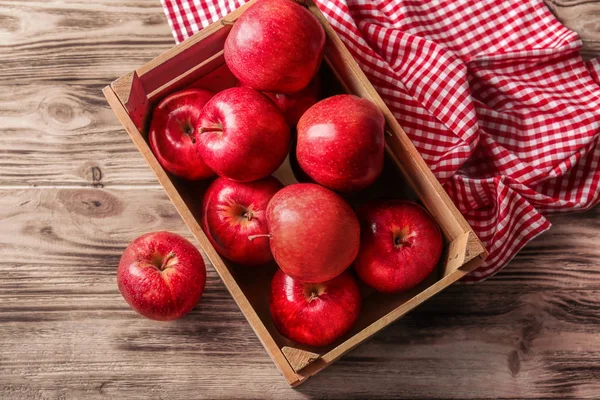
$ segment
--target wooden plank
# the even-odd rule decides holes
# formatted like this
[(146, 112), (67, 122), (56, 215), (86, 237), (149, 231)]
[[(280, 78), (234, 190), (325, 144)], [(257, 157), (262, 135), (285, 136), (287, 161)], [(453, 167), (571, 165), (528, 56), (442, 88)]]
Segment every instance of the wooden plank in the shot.
[(116, 3), (111, 0), (100, 0), (91, 3), (82, 1), (62, 2), (30, 2), (20, 1), (0, 2), (0, 127), (0, 185), (25, 186), (157, 185), (157, 182), (109, 109), (100, 91), (109, 82), (148, 61), (157, 54), (173, 46), (173, 39), (159, 2), (131, 1)]
[(148, 99), (154, 102), (158, 102), (167, 95), (176, 91), (181, 90), (193, 84), (193, 83), (224, 64), (224, 51), (220, 49), (220, 51), (174, 79), (169, 81), (152, 92), (148, 94)]
[[(119, 187), (111, 189), (89, 188), (0, 188), (0, 261), (13, 266), (4, 281), (19, 285), (20, 269), (13, 267), (19, 264), (56, 265), (46, 271), (37, 270), (31, 276), (32, 282), (42, 282), (50, 278), (54, 284), (73, 267), (89, 284), (101, 274), (114, 285), (114, 272), (106, 267), (115, 264), (127, 243), (144, 232), (163, 229), (177, 232), (193, 239), (162, 188)], [(490, 279), (477, 285), (458, 285), (455, 293), (474, 290), (489, 291), (491, 297), (481, 305), (487, 307), (496, 302), (501, 305), (506, 303), (497, 294), (523, 291), (523, 293), (580, 291), (585, 290), (600, 291), (600, 275), (599, 271), (600, 249), (597, 244), (600, 239), (600, 207), (585, 213), (552, 217), (554, 228), (536, 239), (501, 273)], [(451, 312), (443, 307), (438, 312)], [(68, 238), (78, 239), (71, 243)], [(97, 268), (87, 268), (91, 264)], [(448, 309), (455, 308), (450, 303)]]
[(282, 347), (282, 351), (286, 358), (290, 363), (294, 371), (298, 372), (305, 367), (320, 358), (320, 355), (315, 353), (300, 349), (287, 346)]
[(133, 71), (123, 76), (110, 84), (113, 91), (117, 96), (127, 111), (137, 129), (142, 132), (146, 132), (146, 127), (151, 117), (151, 106), (149, 101), (148, 94), (143, 86), (139, 77), (135, 71)]
[(95, 85), (99, 90), (108, 83), (145, 63), (173, 46), (174, 41), (160, 3), (140, 0), (129, 0), (122, 2), (103, 0), (88, 2), (81, 0), (72, 0), (65, 2), (4, 1), (0, 2), (0, 48), (2, 54), (0, 61), (1, 84), (26, 85), (45, 83), (61, 83)]
[[(441, 266), (442, 269), (441, 276), (446, 276), (454, 272), (460, 268), (463, 272), (468, 270), (463, 267), (472, 260), (477, 257), (481, 258), (481, 252), (482, 250), (481, 243), (473, 232), (467, 232), (449, 243), (446, 252), (445, 261)], [(480, 263), (473, 263), (468, 271), (471, 271), (480, 265)]]
[(158, 186), (156, 179), (108, 106), (98, 86), (94, 85), (59, 82), (52, 83), (44, 82), (27, 85), (8, 86), (0, 81), (0, 124), (2, 132), (0, 136), (0, 186), (62, 186), (75, 185), (80, 186), (147, 185)]

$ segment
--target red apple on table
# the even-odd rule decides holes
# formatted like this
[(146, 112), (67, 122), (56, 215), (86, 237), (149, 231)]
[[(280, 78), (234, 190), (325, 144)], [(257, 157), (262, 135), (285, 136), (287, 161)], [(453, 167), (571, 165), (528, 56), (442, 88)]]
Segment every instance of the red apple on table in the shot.
[(176, 234), (162, 231), (146, 234), (136, 239), (127, 247), (120, 260), (117, 275), (117, 280), (119, 289), (124, 298), (131, 307), (145, 317), (156, 320), (173, 320), (179, 318), (190, 311), (199, 301), (204, 289), (206, 278), (205, 264), (199, 251), (186, 239)]
[(205, 106), (200, 117), (197, 138), (199, 151), (207, 165), (219, 175), (233, 180), (246, 182), (260, 179), (272, 174), (286, 158), (290, 143), (290, 131), (278, 107), (262, 93), (248, 87), (234, 87), (223, 91), (214, 96)]
[(306, 87), (317, 72), (323, 56), (325, 40), (325, 33), (320, 23), (309, 11), (292, 0), (259, 0), (245, 11), (235, 22), (225, 42), (224, 53), (227, 66), (243, 85), (263, 91), (277, 93), (295, 93)]
[(375, 181), (382, 171), (384, 159), (384, 134), (385, 120), (381, 110), (370, 101), (353, 95), (337, 95), (320, 101), (304, 113), (297, 124), (297, 143), (296, 154), (299, 165), (315, 182), (334, 190), (343, 192), (356, 191), (365, 188)]
[(351, 274), (347, 271), (328, 281), (321, 283), (303, 283), (278, 270), (272, 280), (270, 300), (270, 310), (275, 325), (282, 335), (299, 343), (312, 346), (325, 346), (331, 344), (348, 332), (355, 323), (358, 317), (362, 303), (358, 286)]
[(397, 200), (389, 200), (369, 203), (359, 209), (358, 213), (361, 226), (361, 243), (359, 253), (354, 263), (355, 269), (360, 279), (368, 285), (381, 292), (398, 292), (410, 289), (422, 282), (435, 268), (440, 258), (443, 247), (442, 235), (438, 226), (429, 213), (421, 206), (412, 202)]
[[(279, 181), (271, 176), (258, 181), (245, 183), (232, 181), (225, 178), (218, 178), (210, 186), (204, 196), (202, 207), (202, 226), (208, 238), (219, 254), (230, 260), (243, 265), (257, 265), (267, 263), (273, 259), (270, 248), (268, 238), (260, 236), (268, 232), (266, 217), (266, 209), (269, 201), (275, 193), (283, 187)], [(259, 235), (256, 239), (253, 235)]]
[(202, 89), (190, 89), (177, 92), (168, 96), (159, 103), (153, 113), (148, 139), (151, 148), (157, 159), (164, 169), (176, 176), (189, 180), (205, 179), (215, 174), (204, 162), (194, 142), (198, 120), (204, 106), (214, 94)]
[(313, 105), (319, 100), (320, 94), (320, 77), (316, 76), (307, 87), (295, 93), (289, 94), (273, 93), (265, 92), (266, 95), (272, 99), (282, 112), (288, 124), (291, 128), (295, 128), (302, 115)]
[(304, 183), (290, 185), (281, 190), (273, 196), (267, 207), (267, 218), (270, 240), (270, 247), (275, 260), (282, 270), (287, 274), (302, 282), (323, 282), (338, 276), (352, 263), (358, 252), (360, 240), (360, 229), (358, 220), (354, 211), (339, 195), (319, 185)]

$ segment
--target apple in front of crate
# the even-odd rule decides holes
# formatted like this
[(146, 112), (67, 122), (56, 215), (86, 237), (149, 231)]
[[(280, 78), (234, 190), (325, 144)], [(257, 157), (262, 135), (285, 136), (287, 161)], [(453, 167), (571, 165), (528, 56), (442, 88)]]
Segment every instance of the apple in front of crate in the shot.
[(360, 279), (368, 285), (381, 292), (399, 292), (413, 288), (423, 281), (435, 268), (440, 259), (443, 247), (442, 235), (437, 224), (429, 213), (421, 206), (413, 202), (398, 200), (369, 202), (358, 210), (358, 214), (361, 226), (361, 243), (359, 253), (354, 263), (355, 269)]
[(219, 254), (230, 260), (243, 265), (257, 265), (267, 263), (273, 259), (270, 248), (268, 237), (263, 236), (268, 232), (266, 217), (266, 208), (273, 195), (284, 186), (274, 177), (268, 177), (258, 181), (243, 183), (220, 177), (213, 182), (207, 190), (203, 198), (201, 224), (208, 238)]
[(204, 262), (200, 253), (197, 248), (184, 238), (176, 234), (163, 231), (146, 234), (136, 239), (127, 247), (120, 260), (117, 275), (117, 281), (119, 289), (125, 300), (135, 311), (148, 318), (156, 320), (173, 320), (181, 317), (190, 311), (199, 301), (204, 289), (206, 278), (206, 271)]
[(317, 283), (329, 280), (337, 276), (350, 266), (359, 251), (360, 237), (360, 229), (357, 217), (353, 209), (337, 194), (319, 185), (307, 183), (288, 185), (273, 196), (267, 207), (267, 220), (269, 231), (270, 248), (276, 262), (285, 273), (302, 282)]
[(382, 172), (384, 160), (384, 135), (385, 119), (380, 109), (371, 101), (352, 95), (344, 94), (327, 98), (315, 104), (302, 115), (297, 126), (297, 134), (296, 157), (301, 168), (316, 182), (331, 189), (342, 192), (347, 192), (360, 190), (372, 184)]
[(195, 144), (195, 137), (198, 121), (204, 105), (213, 97), (213, 93), (202, 89), (190, 89), (177, 92), (168, 96), (159, 103), (154, 110), (148, 135), (149, 144), (158, 161), (165, 170), (179, 177), (189, 180), (205, 179), (215, 174), (204, 162)]
[(307, 87), (295, 93), (289, 94), (273, 93), (265, 92), (266, 95), (272, 99), (282, 112), (290, 128), (295, 128), (299, 120), (304, 113), (319, 100), (320, 94), (320, 77), (316, 76)]
[(197, 141), (199, 151), (207, 165), (219, 175), (236, 181), (247, 182), (257, 180), (271, 175), (286, 158), (290, 144), (290, 131), (280, 110), (267, 96), (249, 87), (234, 87), (216, 94), (205, 106), (200, 117)]
[(305, 88), (316, 74), (322, 60), (325, 42), (325, 32), (320, 23), (308, 10), (291, 0), (259, 0), (247, 9), (235, 22), (225, 42), (224, 55), (227, 66), (243, 85), (251, 87), (261, 91), (277, 93), (295, 93)]
[(347, 271), (328, 281), (320, 283), (303, 283), (278, 270), (272, 281), (270, 299), (270, 310), (275, 325), (282, 335), (301, 344), (320, 347), (331, 344), (348, 332), (354, 325), (359, 315), (362, 302), (358, 286), (351, 274)]

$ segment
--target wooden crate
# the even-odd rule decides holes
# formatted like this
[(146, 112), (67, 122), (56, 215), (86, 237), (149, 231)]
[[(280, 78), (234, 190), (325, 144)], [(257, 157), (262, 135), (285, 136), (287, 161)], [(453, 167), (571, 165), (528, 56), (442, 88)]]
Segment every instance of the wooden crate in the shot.
[[(270, 280), (276, 268), (274, 264), (259, 268), (243, 268), (221, 258), (207, 239), (198, 221), (202, 196), (208, 182), (186, 182), (168, 174), (157, 161), (147, 143), (148, 124), (153, 106), (165, 96), (175, 91), (188, 87), (202, 87), (216, 92), (235, 85), (236, 81), (225, 64), (223, 53), (224, 43), (233, 23), (255, 0), (253, 0), (148, 63), (116, 80), (102, 90), (109, 104), (154, 172), (183, 219), (192, 232), (270, 356), (290, 385), (296, 386), (329, 365), (344, 354), (418, 305), (453, 283), (480, 265), (487, 255), (486, 250), (422, 159), (407, 136), (334, 31), (314, 3), (308, 0), (305, 5), (323, 25), (327, 36), (325, 59), (321, 73), (328, 75), (326, 91), (330, 94), (338, 92), (348, 92), (373, 101), (384, 113), (387, 125), (386, 150), (386, 164), (382, 177), (372, 188), (349, 199), (350, 203), (359, 202), (369, 197), (398, 196), (420, 200), (439, 223), (445, 239), (444, 255), (436, 271), (418, 287), (406, 293), (394, 295), (384, 295), (362, 287), (363, 309), (354, 329), (347, 335), (332, 345), (324, 348), (312, 348), (298, 345), (280, 335), (274, 326), (269, 313), (268, 298)], [(274, 174), (285, 184), (292, 184), (295, 180), (288, 161)]]

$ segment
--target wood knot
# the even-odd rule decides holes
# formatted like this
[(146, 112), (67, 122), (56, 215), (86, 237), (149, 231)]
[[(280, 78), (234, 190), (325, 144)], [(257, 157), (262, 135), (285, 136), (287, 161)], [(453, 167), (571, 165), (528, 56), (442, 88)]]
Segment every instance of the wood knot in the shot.
[(88, 182), (90, 182), (91, 186), (97, 188), (101, 188), (105, 186), (102, 181), (103, 177), (103, 172), (101, 168), (95, 162), (89, 161), (81, 166), (78, 170), (78, 175), (85, 179)]
[(78, 189), (74, 190), (62, 190), (57, 194), (58, 199), (65, 207), (69, 212), (94, 218), (104, 218), (114, 216), (121, 214), (124, 208), (120, 200), (113, 195), (103, 190), (83, 189)]
[(103, 187), (103, 184), (100, 182), (102, 178), (102, 172), (100, 168), (97, 166), (95, 166), (91, 168), (92, 187)]
[(14, 17), (7, 15), (0, 15), (0, 30), (3, 30), (7, 32), (17, 32), (21, 29), (21, 24), (19, 18)]
[(535, 312), (533, 313), (528, 313), (524, 318), (520, 320), (521, 326), (521, 334), (517, 338), (516, 349), (510, 352), (507, 360), (508, 368), (512, 376), (515, 377), (520, 373), (522, 362), (531, 359), (532, 353), (533, 341), (543, 332), (544, 322), (542, 316)]
[(50, 117), (61, 123), (66, 124), (70, 122), (73, 118), (73, 110), (68, 104), (62, 103), (53, 103), (48, 106), (47, 110)]
[(39, 110), (42, 118), (49, 127), (56, 129), (62, 133), (68, 134), (68, 131), (75, 131), (89, 126), (92, 122), (91, 114), (87, 111), (89, 108), (87, 104), (83, 104), (81, 100), (75, 96), (65, 91), (69, 89), (54, 88), (44, 93), (45, 97), (40, 101)]
[(152, 26), (159, 25), (163, 24), (164, 18), (164, 16), (160, 14), (156, 14), (158, 15), (150, 15), (143, 19), (143, 24), (147, 26)]
[(510, 372), (513, 377), (515, 377), (519, 374), (521, 367), (521, 362), (519, 354), (519, 352), (515, 350), (509, 354), (508, 359), (508, 367)]

